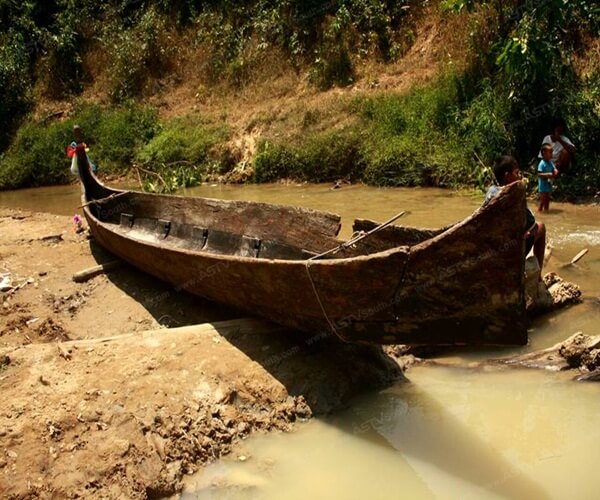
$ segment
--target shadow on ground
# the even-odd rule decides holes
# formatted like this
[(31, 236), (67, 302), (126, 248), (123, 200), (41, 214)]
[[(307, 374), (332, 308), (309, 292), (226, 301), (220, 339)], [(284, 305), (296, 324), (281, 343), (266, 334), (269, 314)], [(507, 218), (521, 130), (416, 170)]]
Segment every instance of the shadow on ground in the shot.
[[(284, 386), (290, 395), (304, 397), (314, 413), (318, 414), (331, 412), (346, 406), (352, 398), (365, 391), (381, 388), (403, 379), (402, 372), (395, 361), (384, 353), (380, 346), (361, 345), (344, 343), (328, 332), (319, 332), (308, 334), (283, 328), (270, 326), (256, 331), (235, 331), (223, 328), (220, 332), (225, 339), (251, 359), (260, 365)], [(248, 313), (221, 305), (176, 289), (171, 285), (127, 265), (107, 274), (108, 279), (126, 294), (134, 298), (163, 326), (176, 327), (216, 321), (215, 326), (219, 332), (219, 321), (248, 317)], [(97, 262), (102, 263), (114, 260), (114, 256), (91, 240), (90, 245), (91, 251)]]

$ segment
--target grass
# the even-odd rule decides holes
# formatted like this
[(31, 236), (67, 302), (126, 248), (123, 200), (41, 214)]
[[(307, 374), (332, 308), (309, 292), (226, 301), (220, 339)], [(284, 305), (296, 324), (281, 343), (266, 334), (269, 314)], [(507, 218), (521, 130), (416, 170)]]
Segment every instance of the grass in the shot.
[[(450, 73), (406, 94), (380, 93), (376, 95), (365, 93), (334, 100), (322, 100), (320, 106), (294, 108), (288, 113), (255, 114), (245, 123), (238, 123), (239, 133), (223, 124), (229, 115), (209, 118), (195, 114), (160, 123), (153, 111), (133, 103), (111, 109), (88, 105), (79, 107), (71, 118), (62, 122), (30, 122), (21, 128), (10, 148), (0, 159), (0, 188), (59, 183), (69, 179), (68, 162), (64, 155), (64, 146), (69, 143), (72, 125), (77, 121), (88, 136), (91, 157), (103, 171), (119, 172), (134, 165), (143, 167), (146, 189), (153, 191), (171, 191), (231, 172), (249, 158), (239, 148), (240, 135), (258, 137), (258, 144), (250, 160), (254, 182), (270, 182), (285, 178), (313, 182), (330, 182), (342, 179), (384, 186), (433, 186), (457, 188), (472, 187), (483, 189), (491, 182), (489, 170), (482, 167), (480, 159), (489, 166), (501, 154), (515, 154), (524, 168), (537, 153), (537, 135), (528, 130), (543, 123), (540, 117), (512, 119), (523, 115), (523, 111), (511, 101), (510, 95), (494, 87), (489, 80), (478, 80), (467, 74)], [(594, 104), (600, 94), (600, 77), (586, 82), (563, 103), (560, 110), (572, 125), (571, 135), (578, 147), (574, 174), (557, 183), (556, 195), (563, 198), (594, 194), (600, 182), (600, 170), (595, 160), (600, 154), (600, 144), (596, 138), (600, 132), (599, 110)]]

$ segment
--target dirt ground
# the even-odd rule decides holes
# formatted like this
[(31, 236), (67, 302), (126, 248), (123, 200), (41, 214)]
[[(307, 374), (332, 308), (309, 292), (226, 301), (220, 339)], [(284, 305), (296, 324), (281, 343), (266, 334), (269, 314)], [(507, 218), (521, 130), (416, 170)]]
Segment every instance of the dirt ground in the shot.
[(324, 335), (304, 337), (188, 295), (126, 266), (78, 285), (70, 279), (75, 272), (112, 259), (83, 234), (75, 234), (69, 217), (24, 212), (0, 208), (0, 278), (10, 272), (10, 288), (0, 294), (0, 498), (156, 498), (179, 492), (182, 477), (235, 448), (237, 442), (255, 431), (290, 430), (297, 422), (344, 406), (355, 394), (402, 378), (398, 364), (377, 348), (341, 345)]

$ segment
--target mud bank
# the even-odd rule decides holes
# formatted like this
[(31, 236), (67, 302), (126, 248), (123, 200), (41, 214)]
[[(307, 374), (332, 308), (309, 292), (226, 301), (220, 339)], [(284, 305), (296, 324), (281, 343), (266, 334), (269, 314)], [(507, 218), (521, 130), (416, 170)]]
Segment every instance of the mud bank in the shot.
[(242, 318), (241, 314), (175, 291), (167, 285), (127, 267), (78, 285), (70, 280), (73, 273), (111, 258), (84, 235), (73, 232), (71, 218), (0, 209), (0, 272), (10, 278), (0, 297), (0, 390), (3, 396), (0, 414), (0, 496), (11, 498), (57, 497), (161, 497), (181, 490), (181, 478), (234, 449), (237, 442), (256, 431), (287, 431), (298, 421), (343, 407), (359, 392), (386, 385), (403, 376), (397, 364), (379, 348), (342, 345), (325, 335), (303, 336), (265, 323)]

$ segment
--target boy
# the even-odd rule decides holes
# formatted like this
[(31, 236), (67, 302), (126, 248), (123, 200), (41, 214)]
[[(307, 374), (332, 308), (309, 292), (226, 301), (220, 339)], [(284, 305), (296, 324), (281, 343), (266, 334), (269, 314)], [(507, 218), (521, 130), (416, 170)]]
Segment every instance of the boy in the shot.
[[(493, 185), (488, 189), (484, 203), (488, 203), (500, 190), (501, 187), (521, 180), (521, 173), (517, 161), (511, 156), (502, 156), (494, 164), (493, 171), (499, 186)], [(546, 233), (544, 224), (541, 222), (536, 222), (533, 214), (527, 207), (526, 216), (526, 228), (523, 236), (526, 242), (526, 256), (533, 247), (535, 257), (537, 258), (540, 269), (542, 269), (546, 244)]]
[(552, 161), (553, 149), (552, 144), (546, 143), (542, 145), (541, 151), (542, 159), (539, 164), (537, 169), (538, 181), (538, 191), (540, 198), (540, 202), (538, 210), (540, 212), (549, 210), (550, 194), (551, 196), (552, 188), (551, 180), (559, 174)]

